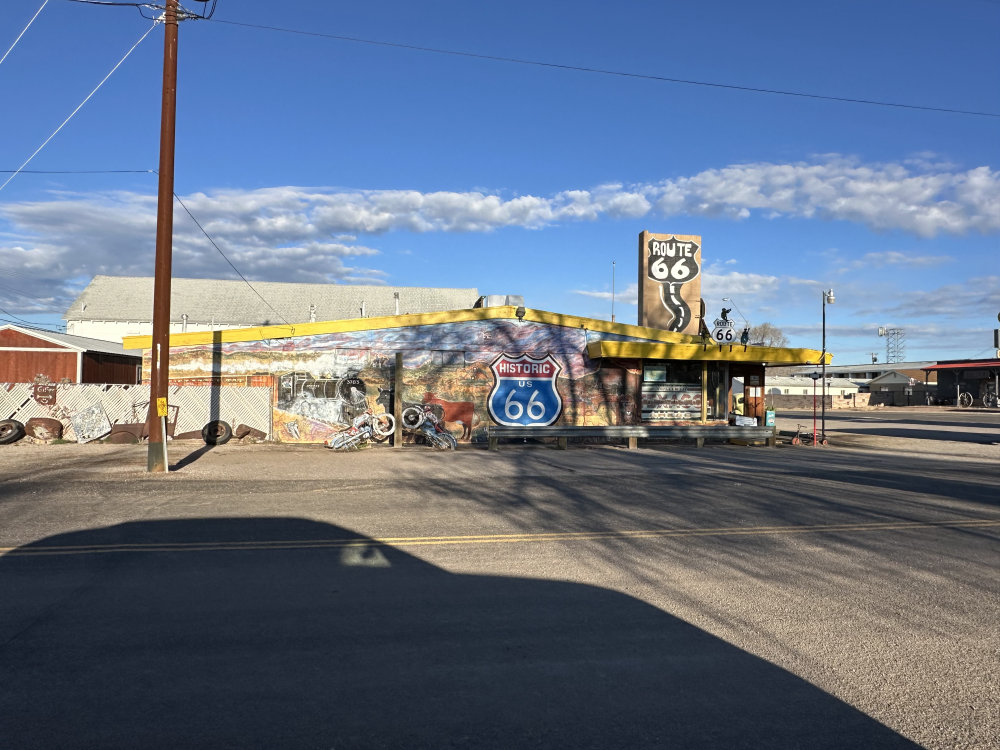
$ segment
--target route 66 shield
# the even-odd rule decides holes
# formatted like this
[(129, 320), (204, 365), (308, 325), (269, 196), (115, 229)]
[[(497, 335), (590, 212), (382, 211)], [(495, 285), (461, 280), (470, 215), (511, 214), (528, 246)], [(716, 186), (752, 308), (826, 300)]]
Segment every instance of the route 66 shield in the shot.
[(556, 386), (556, 379), (562, 368), (550, 354), (540, 358), (530, 356), (525, 353), (516, 356), (503, 353), (490, 365), (495, 381), (487, 400), (489, 414), (496, 423), (507, 426), (546, 426), (556, 421), (562, 411), (562, 401)]

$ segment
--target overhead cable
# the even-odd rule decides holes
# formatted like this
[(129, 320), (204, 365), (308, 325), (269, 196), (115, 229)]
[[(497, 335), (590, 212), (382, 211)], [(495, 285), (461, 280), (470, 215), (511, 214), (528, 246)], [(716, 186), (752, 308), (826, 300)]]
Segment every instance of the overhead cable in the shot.
[(30, 27), (47, 4), (49, 0), (44, 0), (44, 1), (38, 10), (18, 36), (10, 47), (0, 60), (0, 65), (4, 62), (10, 53)]
[(0, 192), (13, 180), (62, 129), (125, 61), (130, 55), (159, 23), (154, 23), (111, 70), (102, 80), (73, 111), (63, 122), (35, 151), (9, 178), (0, 186)]
[(174, 197), (195, 224), (219, 253), (236, 273), (259, 298), (287, 325), (293, 325), (260, 294), (225, 254), (175, 192)]
[(973, 116), (1000, 118), (1000, 113), (973, 111), (942, 107), (808, 93), (679, 78), (556, 63), (534, 60), (390, 42), (340, 35), (214, 19), (214, 23), (220, 23), (257, 29), (266, 30), (415, 51), (563, 70), (662, 82), (707, 87), (838, 102), (966, 115)]
[(0, 170), (0, 174), (60, 174), (64, 175), (75, 174), (155, 174), (156, 170), (150, 169), (106, 170), (22, 170)]

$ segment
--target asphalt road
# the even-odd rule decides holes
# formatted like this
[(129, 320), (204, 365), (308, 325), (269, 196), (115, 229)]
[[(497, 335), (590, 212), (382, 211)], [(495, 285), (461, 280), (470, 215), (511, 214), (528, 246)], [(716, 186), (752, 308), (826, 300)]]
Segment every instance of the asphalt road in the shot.
[(663, 446), (649, 449), (512, 447), (497, 452), (376, 449), (343, 455), (312, 447), (171, 444), (171, 474), (147, 475), (145, 447), (105, 445), (0, 446), (0, 742), (3, 747), (584, 748), (995, 747), (1000, 731), (1000, 522), (999, 463), (970, 454), (964, 442), (911, 438), (949, 448), (926, 454), (880, 444), (904, 439), (881, 434), (864, 447)]

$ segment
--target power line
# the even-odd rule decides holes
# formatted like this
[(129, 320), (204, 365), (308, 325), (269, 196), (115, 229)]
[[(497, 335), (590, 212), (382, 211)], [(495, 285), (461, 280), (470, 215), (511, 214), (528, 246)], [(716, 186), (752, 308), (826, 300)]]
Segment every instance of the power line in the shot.
[(151, 169), (133, 170), (25, 170), (0, 170), (0, 174), (155, 174), (156, 170)]
[(288, 325), (293, 325), (258, 292), (221, 249), (191, 212), (178, 195), (174, 193), (174, 197), (195, 224), (201, 231), (213, 246), (236, 273), (259, 298), (280, 318)]
[(158, 23), (154, 23), (140, 38), (101, 81), (63, 122), (35, 151), (31, 156), (0, 185), (0, 192), (11, 182), (63, 128), (103, 85), (150, 33)]
[(27, 324), (31, 324), (31, 322), (12, 313), (5, 309), (0, 306), (0, 311), (11, 318), (15, 319)]
[[(71, 0), (69, 1), (85, 4), (124, 7), (133, 7), (138, 9), (143, 17), (149, 20), (156, 20), (155, 12), (167, 10), (165, 5), (151, 2), (126, 2), (115, 0)], [(206, 20), (211, 18), (214, 13), (218, 0), (197, 0), (205, 3), (205, 9), (201, 13), (189, 11), (179, 6), (175, 9), (177, 20), (186, 20), (195, 19)]]
[(38, 10), (18, 36), (10, 47), (0, 60), (0, 64), (3, 63), (17, 44), (37, 18), (47, 4), (49, 0), (44, 0), (44, 1)]
[(511, 57), (382, 41), (349, 36), (307, 31), (217, 19), (213, 19), (215, 23), (265, 30), (414, 51), (571, 71), (661, 82), (725, 89), (756, 93), (786, 96), (847, 103), (984, 117), (1000, 118), (1000, 113), (985, 112), (857, 98), (815, 94), (806, 92), (783, 90), (671, 77), (565, 64)]

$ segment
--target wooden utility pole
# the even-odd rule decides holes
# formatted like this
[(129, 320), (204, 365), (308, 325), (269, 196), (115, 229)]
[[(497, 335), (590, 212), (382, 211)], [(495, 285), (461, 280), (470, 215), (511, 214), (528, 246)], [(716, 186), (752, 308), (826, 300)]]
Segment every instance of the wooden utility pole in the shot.
[(165, 426), (167, 414), (172, 247), (177, 69), (178, 39), (178, 0), (167, 0), (163, 20), (165, 30), (160, 143), (157, 227), (155, 251), (155, 262), (150, 383), (150, 401), (147, 419), (148, 437), (147, 471), (152, 472), (168, 472)]

